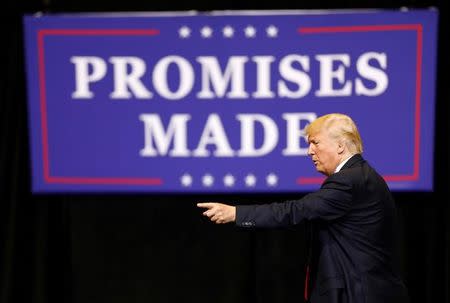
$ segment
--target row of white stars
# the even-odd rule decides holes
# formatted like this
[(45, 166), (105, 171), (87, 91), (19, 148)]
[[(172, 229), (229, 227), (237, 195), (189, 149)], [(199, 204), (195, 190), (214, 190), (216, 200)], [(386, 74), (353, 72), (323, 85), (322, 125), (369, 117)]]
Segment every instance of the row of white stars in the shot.
[[(201, 178), (201, 182), (204, 187), (210, 187), (214, 185), (215, 179), (211, 174), (204, 174)], [(237, 181), (235, 177), (231, 174), (227, 174), (221, 179), (225, 187), (233, 187)], [(193, 178), (190, 174), (186, 173), (180, 177), (180, 182), (182, 186), (187, 187), (191, 186), (194, 182)], [(278, 176), (273, 173), (269, 173), (265, 178), (266, 185), (272, 187), (276, 186), (278, 183)], [(257, 177), (253, 174), (249, 174), (245, 176), (244, 181), (246, 187), (254, 187), (257, 182)]]
[[(257, 28), (251, 25), (247, 25), (243, 30), (244, 34), (246, 38), (255, 38), (257, 33)], [(229, 25), (227, 25), (221, 29), (222, 34), (224, 38), (230, 38), (234, 37), (236, 29)], [(203, 26), (200, 30), (200, 34), (202, 38), (210, 38), (214, 36), (214, 31), (212, 27), (208, 26)], [(179, 37), (185, 39), (190, 37), (192, 33), (192, 29), (187, 26), (182, 26), (178, 31)], [(265, 30), (267, 37), (272, 38), (276, 38), (278, 35), (278, 29), (275, 25), (271, 25), (267, 27), (266, 26)]]

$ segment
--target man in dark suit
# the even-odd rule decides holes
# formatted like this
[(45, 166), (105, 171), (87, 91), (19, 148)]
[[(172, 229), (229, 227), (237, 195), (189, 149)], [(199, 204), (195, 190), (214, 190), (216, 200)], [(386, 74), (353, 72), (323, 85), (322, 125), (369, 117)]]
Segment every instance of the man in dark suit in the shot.
[(330, 114), (318, 118), (306, 127), (306, 133), (309, 144), (308, 152), (317, 170), (327, 176), (320, 189), (297, 200), (261, 205), (250, 205), (234, 206), (213, 202), (199, 203), (198, 206), (206, 209), (203, 214), (218, 224), (233, 222), (242, 227), (276, 227), (294, 225), (306, 220), (312, 229), (313, 241), (311, 261), (307, 269), (308, 282), (305, 290), (312, 289), (311, 295), (305, 295), (313, 303), (321, 302), (340, 303), (399, 303), (408, 302), (407, 290), (397, 273), (395, 263), (395, 207), (393, 198), (384, 180), (362, 157), (362, 142), (356, 126), (350, 117), (342, 114)]

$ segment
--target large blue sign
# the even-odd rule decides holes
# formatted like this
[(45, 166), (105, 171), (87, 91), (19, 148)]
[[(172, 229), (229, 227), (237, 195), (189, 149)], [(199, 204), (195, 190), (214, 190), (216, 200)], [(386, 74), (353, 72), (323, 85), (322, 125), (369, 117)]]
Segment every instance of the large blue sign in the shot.
[(393, 190), (432, 190), (437, 11), (431, 10), (411, 11), (324, 11), (312, 14), (301, 12), (254, 12), (199, 14), (109, 14), (30, 15), (24, 17), (26, 50), (33, 187), (33, 192), (155, 192), (164, 193), (187, 192), (282, 192), (308, 191), (318, 188), (323, 180), (307, 155), (304, 127), (320, 115), (337, 112), (350, 115), (359, 127), (364, 143), (364, 156), (383, 176)]

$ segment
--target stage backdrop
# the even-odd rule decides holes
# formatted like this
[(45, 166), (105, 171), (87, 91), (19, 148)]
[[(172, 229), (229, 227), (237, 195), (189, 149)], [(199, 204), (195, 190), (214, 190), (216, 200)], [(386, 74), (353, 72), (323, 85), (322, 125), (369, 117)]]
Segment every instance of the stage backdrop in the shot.
[(381, 173), (393, 190), (432, 190), (433, 182), (434, 108), (437, 12), (432, 10), (409, 11), (281, 11), (146, 14), (91, 14), (29, 15), (24, 17), (28, 90), (30, 144), (34, 192), (153, 192), (164, 193), (187, 192), (289, 192), (308, 191), (318, 188), (323, 179), (316, 171), (307, 154), (304, 127), (320, 115), (336, 112), (345, 113), (354, 118), (363, 138), (365, 158)]

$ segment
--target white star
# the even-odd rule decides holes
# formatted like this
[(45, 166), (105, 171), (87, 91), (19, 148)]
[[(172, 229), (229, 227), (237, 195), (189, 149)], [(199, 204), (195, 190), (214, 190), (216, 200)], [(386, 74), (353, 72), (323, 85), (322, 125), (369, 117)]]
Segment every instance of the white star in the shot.
[(273, 25), (270, 25), (270, 26), (266, 28), (266, 32), (268, 37), (272, 38), (277, 37), (278, 33), (278, 28)]
[(214, 178), (213, 176), (209, 174), (205, 174), (202, 178), (202, 182), (204, 186), (208, 187), (212, 186), (214, 182)]
[(266, 181), (267, 185), (272, 187), (277, 185), (278, 181), (278, 177), (274, 173), (270, 173), (270, 174), (266, 176)]
[(245, 35), (248, 38), (254, 38), (256, 34), (256, 28), (250, 25), (248, 26), (244, 29)]
[(201, 36), (204, 38), (209, 38), (211, 37), (213, 32), (212, 28), (208, 26), (205, 26), (201, 29), (200, 33), (201, 31)]
[(181, 183), (184, 187), (188, 187), (192, 185), (193, 180), (191, 175), (186, 173), (182, 175), (180, 179)]
[(247, 187), (254, 187), (256, 183), (256, 177), (252, 174), (248, 174), (245, 178), (245, 182)]
[(224, 27), (222, 31), (223, 32), (223, 36), (227, 38), (229, 38), (233, 37), (234, 33), (234, 29), (230, 26), (228, 25)]
[(224, 176), (223, 181), (225, 186), (228, 187), (232, 187), (234, 185), (235, 181), (235, 179), (233, 175), (229, 174), (228, 174)]
[(189, 27), (185, 26), (181, 27), (178, 31), (180, 37), (183, 38), (188, 38), (190, 36), (191, 30)]

